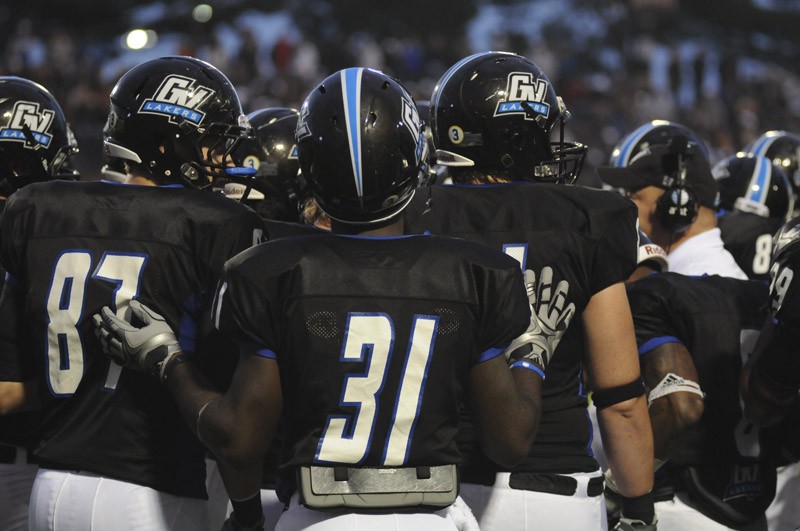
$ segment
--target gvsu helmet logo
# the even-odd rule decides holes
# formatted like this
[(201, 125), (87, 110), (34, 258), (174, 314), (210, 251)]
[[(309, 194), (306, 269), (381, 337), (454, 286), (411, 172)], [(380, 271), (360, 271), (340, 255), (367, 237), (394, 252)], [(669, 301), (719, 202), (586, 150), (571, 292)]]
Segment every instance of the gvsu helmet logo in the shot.
[(421, 131), (421, 123), (416, 105), (411, 101), (401, 97), (402, 103), (402, 119), (405, 126), (411, 134), (417, 145), (415, 153), (416, 159), (415, 163), (420, 161), (424, 150), (424, 137)]
[(212, 89), (199, 85), (196, 80), (178, 75), (169, 75), (161, 84), (152, 98), (144, 101), (138, 113), (162, 115), (168, 117), (171, 122), (177, 123), (181, 120), (186, 120), (197, 126), (201, 124), (206, 114), (200, 110), (205, 103), (216, 92)]
[(548, 118), (551, 105), (545, 102), (548, 90), (548, 82), (543, 79), (535, 79), (532, 73), (514, 72), (508, 75), (505, 99), (498, 102), (494, 116), (500, 116), (512, 114), (523, 114), (526, 120), (534, 120), (537, 114)]
[(26, 148), (35, 149), (40, 145), (46, 148), (51, 144), (52, 136), (49, 131), (55, 116), (55, 111), (48, 109), (40, 109), (40, 103), (24, 101), (16, 101), (7, 126), (0, 128), (0, 141), (15, 141), (24, 143)]

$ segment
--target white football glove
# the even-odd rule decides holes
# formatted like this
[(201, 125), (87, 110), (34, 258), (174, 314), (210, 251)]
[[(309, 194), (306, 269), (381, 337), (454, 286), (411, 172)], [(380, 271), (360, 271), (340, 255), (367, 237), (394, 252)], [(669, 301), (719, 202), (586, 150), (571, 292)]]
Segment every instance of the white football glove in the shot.
[(535, 273), (531, 269), (524, 270), (524, 279), (531, 310), (530, 325), (524, 333), (513, 341), (505, 351), (506, 359), (511, 363), (520, 360), (529, 360), (544, 369), (552, 359), (553, 355), (575, 312), (575, 303), (566, 304), (569, 290), (569, 283), (565, 280), (560, 281), (553, 290), (553, 269), (547, 265), (541, 271), (538, 281)]
[(127, 320), (120, 318), (107, 306), (102, 309), (100, 314), (94, 314), (95, 333), (102, 345), (105, 353), (114, 361), (124, 367), (131, 367), (155, 376), (164, 382), (164, 370), (170, 360), (181, 352), (178, 342), (172, 330), (163, 317), (138, 301), (132, 300), (130, 304), (130, 320), (136, 319), (144, 325), (140, 328), (135, 327)]

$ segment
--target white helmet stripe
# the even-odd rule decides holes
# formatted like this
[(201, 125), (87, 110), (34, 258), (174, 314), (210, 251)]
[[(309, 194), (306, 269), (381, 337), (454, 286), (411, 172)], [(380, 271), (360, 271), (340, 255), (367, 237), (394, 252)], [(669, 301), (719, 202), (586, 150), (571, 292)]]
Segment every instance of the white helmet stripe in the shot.
[(363, 68), (347, 68), (340, 73), (342, 88), (342, 93), (347, 134), (352, 168), (355, 180), (356, 191), (359, 198), (363, 198), (363, 187), (360, 116), (361, 102), (361, 83)]

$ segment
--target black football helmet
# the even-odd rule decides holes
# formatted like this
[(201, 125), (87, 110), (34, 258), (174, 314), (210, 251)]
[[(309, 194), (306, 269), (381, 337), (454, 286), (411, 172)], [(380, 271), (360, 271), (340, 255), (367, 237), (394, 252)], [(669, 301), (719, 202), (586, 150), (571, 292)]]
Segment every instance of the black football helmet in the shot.
[(614, 148), (610, 157), (609, 165), (616, 167), (627, 167), (631, 161), (636, 155), (654, 145), (668, 145), (675, 137), (682, 136), (688, 140), (688, 147), (691, 152), (697, 152), (702, 154), (706, 160), (709, 160), (709, 150), (704, 141), (692, 130), (681, 124), (665, 120), (653, 120), (638, 127), (623, 137)]
[(744, 148), (743, 152), (768, 158), (785, 172), (792, 186), (795, 195), (800, 193), (800, 136), (786, 131), (772, 130), (766, 132), (753, 142)]
[(793, 210), (794, 196), (789, 182), (784, 171), (770, 160), (764, 157), (744, 154), (738, 154), (723, 159), (713, 167), (712, 173), (718, 184), (720, 195), (720, 206), (723, 210), (748, 212), (771, 218), (788, 219)]
[(794, 254), (800, 246), (800, 217), (795, 217), (784, 224), (773, 237), (773, 242), (772, 257), (773, 263), (782, 263), (787, 260), (790, 254)]
[(78, 152), (78, 145), (59, 104), (46, 88), (30, 80), (13, 76), (0, 76), (0, 195), (7, 196), (28, 183), (56, 179), (76, 180), (79, 174), (69, 165), (69, 159)]
[(145, 171), (157, 182), (181, 182), (200, 188), (208, 187), (215, 178), (237, 173), (237, 168), (228, 167), (231, 154), (238, 144), (250, 135), (250, 128), (233, 85), (219, 70), (210, 64), (195, 58), (182, 56), (169, 56), (145, 62), (133, 68), (121, 77), (111, 93), (111, 108), (105, 128), (105, 151), (108, 156), (123, 159)]
[(233, 155), (237, 166), (256, 169), (255, 175), (241, 177), (229, 176), (232, 182), (225, 184), (224, 191), (227, 197), (246, 201), (265, 218), (293, 222), (302, 222), (299, 212), (299, 204), (305, 197), (305, 183), (300, 174), (295, 135), (299, 113), (296, 109), (281, 107), (270, 107), (255, 111), (247, 115), (255, 135), (251, 141), (243, 142)]
[(302, 105), (296, 133), (301, 172), (320, 208), (333, 219), (350, 224), (371, 224), (389, 220), (401, 211), (411, 200), (419, 181), (424, 162), (425, 141), (417, 109), (410, 95), (398, 81), (377, 70), (362, 68), (348, 68), (331, 75), (310, 92)]
[[(503, 52), (483, 52), (465, 58), (454, 65), (438, 80), (431, 98), (431, 125), (437, 164), (456, 168), (473, 167), (483, 173), (499, 172), (515, 180), (525, 179), (542, 182), (573, 182), (578, 176), (586, 154), (585, 145), (564, 142), (564, 124), (569, 116), (563, 101), (557, 96), (550, 80), (534, 63), (519, 55)], [(556, 143), (550, 140), (555, 124), (560, 124), (560, 138)]]

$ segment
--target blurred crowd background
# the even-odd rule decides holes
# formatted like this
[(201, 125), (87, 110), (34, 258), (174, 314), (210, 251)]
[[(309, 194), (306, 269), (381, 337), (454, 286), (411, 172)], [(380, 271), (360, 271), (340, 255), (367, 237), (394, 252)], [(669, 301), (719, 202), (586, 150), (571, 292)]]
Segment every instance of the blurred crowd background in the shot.
[(82, 148), (76, 164), (84, 179), (98, 178), (101, 161), (101, 130), (108, 111), (108, 94), (121, 74), (139, 62), (163, 55), (188, 54), (209, 61), (226, 73), (239, 91), (246, 112), (273, 105), (298, 107), (309, 90), (321, 79), (340, 68), (357, 65), (378, 68), (402, 80), (417, 99), (428, 99), (438, 77), (456, 60), (476, 51), (503, 50), (524, 54), (546, 72), (572, 113), (567, 136), (591, 147), (581, 179), (585, 184), (597, 184), (593, 167), (605, 163), (614, 145), (623, 135), (644, 121), (660, 118), (682, 122), (708, 140), (715, 161), (733, 153), (768, 129), (784, 129), (800, 134), (800, 0), (467, 0), (439, 2), (428, 0), (215, 0), (163, 0), (155, 2), (128, 0), (31, 0), (0, 5), (0, 74), (24, 76), (45, 85), (61, 103)]

